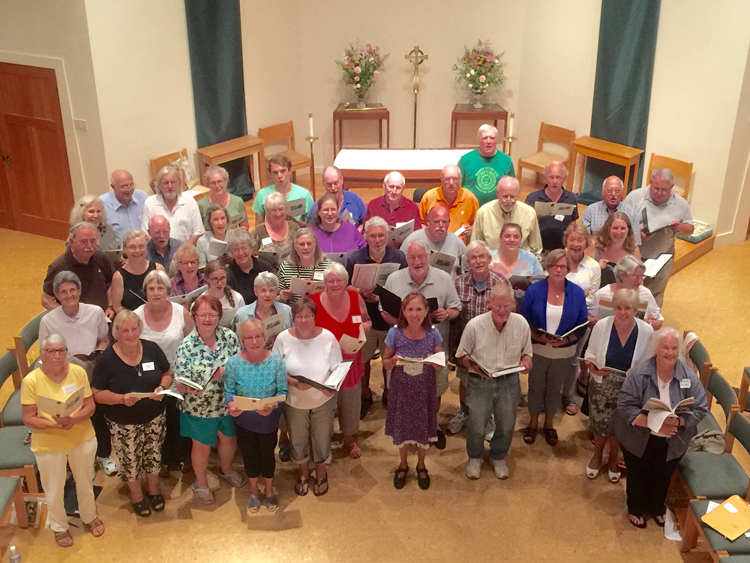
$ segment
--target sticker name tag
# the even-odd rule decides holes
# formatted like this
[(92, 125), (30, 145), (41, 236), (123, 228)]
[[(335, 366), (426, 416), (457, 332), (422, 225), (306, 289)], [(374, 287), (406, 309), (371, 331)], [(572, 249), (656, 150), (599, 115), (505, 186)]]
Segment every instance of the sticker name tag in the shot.
[(315, 273), (314, 271), (313, 280), (316, 281), (324, 281), (323, 274), (323, 272), (317, 271)]
[(142, 367), (143, 371), (152, 371), (156, 368), (154, 362), (146, 362), (142, 364)]
[(264, 246), (269, 245), (273, 243), (272, 237), (268, 236), (270, 237), (263, 238), (262, 241), (262, 245)]
[(75, 392), (78, 388), (76, 384), (73, 384), (75, 383), (64, 386), (62, 389), (63, 393), (68, 394)]
[(352, 323), (362, 323), (362, 317), (360, 316), (352, 316)]
[(680, 388), (683, 389), (687, 389), (691, 387), (691, 381), (688, 379), (684, 379), (680, 380)]
[(555, 215), (554, 218), (559, 221), (562, 222), (564, 220), (565, 216), (563, 215)]

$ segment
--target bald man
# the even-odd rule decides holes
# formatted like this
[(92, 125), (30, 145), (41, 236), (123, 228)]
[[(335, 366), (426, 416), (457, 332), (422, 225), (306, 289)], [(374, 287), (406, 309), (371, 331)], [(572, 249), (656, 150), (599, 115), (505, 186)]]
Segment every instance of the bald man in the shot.
[(170, 224), (167, 218), (161, 215), (154, 215), (150, 220), (148, 226), (148, 233), (150, 237), (146, 247), (146, 256), (147, 260), (160, 264), (164, 267), (165, 271), (169, 272), (170, 267), (174, 253), (183, 242), (170, 237), (171, 231)]
[(404, 192), (406, 181), (403, 175), (395, 170), (387, 174), (383, 182), (384, 195), (371, 200), (367, 207), (365, 222), (374, 217), (381, 217), (392, 227), (414, 220), (414, 230), (422, 230), (422, 223), (418, 206), (412, 201), (404, 196)]
[(427, 222), (425, 228), (414, 232), (405, 239), (401, 246), (401, 251), (405, 254), (411, 242), (420, 242), (425, 244), (431, 252), (441, 252), (457, 258), (450, 274), (454, 279), (461, 271), (462, 258), (466, 249), (465, 243), (457, 236), (449, 231), (450, 216), (448, 210), (441, 206), (434, 206), (427, 215)]
[[(601, 228), (612, 213), (617, 212), (621, 212), (628, 216), (632, 226), (634, 219), (631, 206), (623, 202), (623, 197), (624, 189), (623, 182), (618, 176), (610, 176), (605, 179), (602, 186), (602, 201), (596, 202), (588, 206), (581, 217), (581, 222), (588, 231), (593, 234)], [(640, 240), (640, 236), (636, 236), (636, 242)]]
[(450, 218), (449, 231), (455, 233), (460, 229), (464, 230), (460, 233), (467, 241), (470, 236), (479, 206), (477, 198), (468, 190), (461, 186), (461, 173), (457, 165), (449, 164), (441, 170), (441, 185), (426, 192), (421, 199), (419, 207), (422, 222), (426, 225), (428, 212), (435, 206), (445, 207), (449, 212)]
[[(339, 218), (343, 219), (346, 213), (348, 212), (347, 220), (359, 228), (363, 223), (366, 212), (366, 206), (361, 197), (355, 193), (344, 189), (344, 180), (340, 169), (335, 166), (331, 165), (324, 168), (321, 176), (323, 185), (326, 192), (336, 197), (339, 207)], [(317, 211), (317, 202), (315, 202), (312, 207), (309, 213), (309, 217), (314, 217)]]
[(99, 197), (105, 209), (108, 221), (113, 228), (118, 244), (122, 245), (123, 235), (131, 230), (141, 228), (141, 223), (145, 200), (149, 196), (143, 191), (137, 189), (132, 175), (127, 170), (115, 170), (110, 177), (110, 186), (113, 190)]
[(473, 193), (481, 206), (494, 199), (497, 182), (504, 176), (515, 176), (513, 164), (510, 157), (497, 149), (497, 140), (498, 132), (496, 127), (485, 123), (478, 130), (479, 147), (461, 157), (458, 164), (462, 176), (461, 185)]

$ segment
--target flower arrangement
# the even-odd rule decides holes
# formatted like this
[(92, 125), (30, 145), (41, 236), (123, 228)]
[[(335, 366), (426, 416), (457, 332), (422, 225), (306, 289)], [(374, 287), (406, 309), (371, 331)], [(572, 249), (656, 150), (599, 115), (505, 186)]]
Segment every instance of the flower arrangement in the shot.
[(346, 48), (342, 60), (336, 61), (343, 71), (345, 84), (351, 86), (358, 98), (358, 107), (364, 107), (364, 97), (366, 93), (378, 77), (389, 54), (382, 54), (380, 46), (367, 43), (363, 46), (357, 43)]
[(470, 49), (465, 46), (465, 53), (453, 67), (457, 82), (465, 84), (467, 88), (476, 94), (482, 94), (491, 86), (500, 86), (508, 76), (503, 71), (503, 63), (499, 58), (504, 54), (496, 55), (492, 49), (489, 40), (479, 40), (476, 46)]

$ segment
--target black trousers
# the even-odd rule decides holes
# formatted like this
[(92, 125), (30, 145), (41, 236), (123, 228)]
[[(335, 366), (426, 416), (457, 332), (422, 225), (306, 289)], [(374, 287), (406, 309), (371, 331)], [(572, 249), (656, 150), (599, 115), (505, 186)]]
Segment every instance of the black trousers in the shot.
[(272, 479), (275, 471), (275, 458), (274, 453), (277, 442), (277, 432), (269, 433), (259, 433), (253, 432), (235, 423), (238, 446), (241, 452), (247, 476), (252, 479), (257, 478), (262, 475), (266, 479)]
[(97, 404), (91, 418), (92, 425), (94, 429), (97, 441), (97, 446), (96, 457), (105, 458), (111, 456), (111, 438), (109, 429), (104, 414), (107, 405)]
[(174, 397), (166, 396), (162, 399), (166, 404), (166, 436), (162, 448), (162, 464), (170, 466), (175, 465), (181, 462), (189, 462), (191, 453), (192, 442), (190, 438), (186, 437), (180, 435), (180, 412), (178, 406), (178, 400)]
[(628, 511), (631, 515), (642, 517), (645, 513), (649, 513), (653, 516), (662, 516), (666, 513), (665, 502), (671, 478), (681, 458), (666, 461), (668, 446), (668, 442), (666, 438), (651, 435), (643, 455), (639, 457), (633, 454), (621, 446), (627, 469), (626, 490)]

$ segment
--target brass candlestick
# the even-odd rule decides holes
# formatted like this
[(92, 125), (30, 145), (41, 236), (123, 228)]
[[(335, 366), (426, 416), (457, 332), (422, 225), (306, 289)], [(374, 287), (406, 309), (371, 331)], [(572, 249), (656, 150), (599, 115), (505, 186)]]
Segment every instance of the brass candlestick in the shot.
[(504, 152), (509, 156), (511, 156), (512, 147), (512, 143), (518, 139), (518, 138), (514, 136), (510, 136), (508, 137), (504, 137)]
[(320, 138), (315, 136), (311, 137), (309, 136), (304, 139), (309, 142), (310, 146), (311, 170), (312, 170), (311, 177), (311, 186), (313, 198), (315, 200), (317, 200), (315, 181), (315, 176), (314, 153), (314, 143)]

